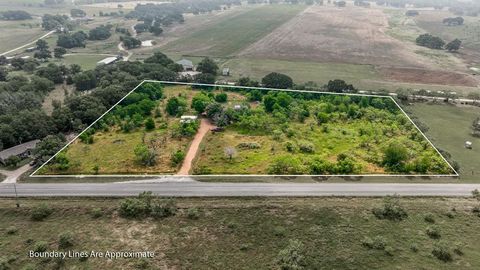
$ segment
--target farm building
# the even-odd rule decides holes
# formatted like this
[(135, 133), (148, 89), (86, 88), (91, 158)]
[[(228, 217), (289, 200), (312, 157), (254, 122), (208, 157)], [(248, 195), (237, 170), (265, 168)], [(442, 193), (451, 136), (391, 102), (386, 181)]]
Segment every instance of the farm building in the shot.
[(115, 57), (111, 56), (113, 57), (108, 57), (97, 62), (97, 65), (107, 65), (112, 64), (122, 59), (122, 57), (120, 56), (113, 56)]
[(183, 123), (189, 123), (194, 121), (197, 120), (198, 117), (197, 116), (189, 115), (185, 115), (181, 116), (180, 122)]
[(192, 61), (186, 59), (182, 59), (178, 61), (175, 63), (182, 65), (184, 71), (192, 71), (194, 70), (194, 66)]
[(9, 157), (16, 156), (17, 156), (23, 159), (30, 156), (32, 151), (40, 140), (34, 140), (9, 148), (4, 150), (0, 152), (0, 164), (5, 165), (5, 159), (6, 161)]

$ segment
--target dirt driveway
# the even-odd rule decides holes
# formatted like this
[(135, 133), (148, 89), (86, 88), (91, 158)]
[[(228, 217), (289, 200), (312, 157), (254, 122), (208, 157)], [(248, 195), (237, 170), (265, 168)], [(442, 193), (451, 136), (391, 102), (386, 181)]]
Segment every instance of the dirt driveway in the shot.
[(184, 160), (181, 168), (177, 173), (177, 175), (189, 175), (189, 172), (192, 166), (193, 159), (194, 159), (199, 148), (200, 144), (204, 137), (211, 129), (215, 127), (208, 119), (203, 119), (202, 117), (201, 121), (200, 126), (189, 148)]

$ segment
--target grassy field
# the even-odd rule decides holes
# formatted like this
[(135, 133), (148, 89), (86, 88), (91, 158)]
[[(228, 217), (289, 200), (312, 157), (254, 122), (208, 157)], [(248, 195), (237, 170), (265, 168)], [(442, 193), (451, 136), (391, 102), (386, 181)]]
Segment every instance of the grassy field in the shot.
[[(480, 139), (471, 136), (471, 126), (474, 120), (480, 116), (480, 108), (476, 107), (459, 107), (446, 105), (413, 104), (415, 105), (407, 107), (408, 111), (429, 127), (429, 129), (426, 134), (438, 148), (448, 151), (452, 156), (460, 165), (460, 178), (462, 181), (475, 182), (479, 182), (480, 172), (479, 164), (480, 156)], [(472, 141), (474, 145), (472, 150), (466, 149), (464, 146), (465, 141)]]
[[(110, 57), (107, 55), (98, 55), (76, 54), (69, 54), (71, 55), (66, 55), (62, 60), (58, 61), (68, 66), (72, 64), (77, 64), (81, 66), (82, 70), (86, 70), (93, 69), (96, 67), (98, 61), (99, 61), (107, 57)], [(113, 54), (110, 56), (114, 56)]]
[(263, 6), (253, 8), (247, 12), (243, 12), (231, 17), (222, 18), (208, 28), (196, 31), (172, 42), (163, 47), (162, 50), (167, 52), (201, 56), (207, 55), (214, 57), (227, 57), (253, 43), (279, 26), (290, 19), (306, 7), (299, 5), (289, 6), (291, 5), (273, 5), (271, 6)]
[[(0, 52), (2, 53), (20, 46), (33, 41), (39, 37), (46, 33), (37, 25), (41, 22), (38, 20), (25, 20), (23, 21), (0, 21), (0, 33), (2, 37), (2, 41), (0, 44)], [(19, 50), (15, 52), (22, 52), (22, 50)]]
[[(32, 269), (49, 269), (59, 267), (69, 269), (234, 269), (277, 269), (280, 251), (285, 249), (291, 240), (298, 240), (303, 246), (300, 251), (306, 269), (474, 269), (480, 262), (480, 228), (479, 217), (470, 210), (480, 203), (474, 199), (460, 198), (401, 198), (400, 205), (409, 215), (404, 221), (379, 220), (371, 213), (372, 209), (383, 205), (382, 199), (364, 198), (253, 198), (247, 199), (220, 198), (216, 199), (177, 199), (177, 215), (159, 220), (149, 219), (135, 220), (120, 218), (117, 211), (120, 199), (20, 199), (21, 208), (16, 208), (14, 200), (6, 199), (0, 200), (0, 250), (2, 262), (7, 261), (12, 270), (28, 266)], [(44, 241), (48, 250), (101, 251), (154, 251), (156, 256), (152, 259), (119, 259), (89, 258), (85, 261), (69, 257), (65, 260), (28, 258), (26, 254)], [(42, 221), (32, 221), (31, 216), (34, 208), (44, 202), (54, 212)], [(432, 256), (432, 249), (439, 243), (443, 243), (454, 261), (443, 262)], [(66, 232), (72, 232), (71, 247), (59, 248), (59, 236)], [(370, 249), (362, 244), (366, 237), (385, 244), (386, 248)], [(434, 240), (425, 233), (428, 227), (438, 229), (440, 237)], [(198, 210), (198, 216), (190, 214), (191, 209)]]

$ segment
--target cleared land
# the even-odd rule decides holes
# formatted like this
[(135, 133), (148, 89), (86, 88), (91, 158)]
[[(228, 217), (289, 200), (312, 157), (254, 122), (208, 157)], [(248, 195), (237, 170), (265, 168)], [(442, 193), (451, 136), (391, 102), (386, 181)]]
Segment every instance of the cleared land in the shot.
[[(31, 42), (40, 37), (47, 32), (43, 31), (39, 26), (40, 20), (9, 21), (0, 21), (0, 33), (2, 37), (2, 42), (0, 42), (0, 53), (2, 53), (23, 45), (27, 43)], [(20, 50), (19, 50), (14, 53), (22, 52), (21, 48)]]
[[(74, 199), (64, 200), (20, 199), (21, 207), (16, 209), (14, 200), (0, 200), (0, 250), (2, 260), (8, 260), (12, 269), (20, 269), (28, 265), (32, 268), (49, 269), (59, 265), (66, 268), (137, 269), (142, 266), (153, 269), (268, 269), (278, 267), (277, 259), (279, 252), (286, 248), (290, 240), (299, 240), (303, 245), (302, 254), (308, 269), (393, 269), (468, 269), (480, 263), (480, 228), (479, 217), (470, 211), (480, 203), (473, 199), (423, 199), (400, 199), (400, 204), (409, 216), (403, 221), (378, 220), (371, 212), (373, 208), (382, 206), (383, 201), (378, 199), (339, 198), (240, 199), (219, 198), (215, 199), (177, 199), (177, 215), (159, 220), (150, 219), (132, 220), (119, 217), (117, 208), (121, 200), (109, 199)], [(60, 234), (68, 231), (72, 234), (72, 246), (59, 250), (96, 251), (152, 251), (156, 254), (152, 260), (122, 259), (108, 260), (101, 258), (55, 260), (48, 260), (28, 258), (25, 254), (44, 240), (48, 251), (58, 250)], [(43, 221), (32, 221), (31, 216), (34, 209), (41, 203), (47, 203), (53, 213)], [(445, 263), (432, 256), (433, 247), (440, 243), (447, 246), (447, 250), (453, 257), (453, 261)], [(383, 242), (388, 249), (369, 249), (361, 244), (365, 237)], [(426, 233), (427, 227), (436, 227), (440, 234), (440, 239), (432, 239)], [(198, 219), (188, 218), (190, 209), (198, 210)], [(426, 216), (432, 217), (435, 225), (424, 220)], [(457, 246), (462, 253), (458, 254), (453, 251)]]
[[(422, 122), (427, 125), (429, 129), (426, 133), (436, 145), (438, 147), (449, 152), (454, 160), (458, 162), (460, 166), (460, 179), (463, 181), (478, 181), (480, 174), (480, 169), (479, 165), (480, 157), (480, 139), (471, 136), (472, 129), (471, 128), (473, 121), (480, 116), (480, 108), (476, 107), (460, 107), (448, 105), (415, 104), (406, 108)], [(472, 141), (474, 145), (473, 149), (466, 149), (464, 145), (466, 141)]]
[(224, 17), (205, 29), (201, 29), (165, 45), (162, 49), (168, 53), (172, 53), (188, 55), (222, 57), (230, 56), (256, 41), (271, 32), (276, 28), (293, 17), (306, 7), (302, 5), (296, 5), (292, 6), (286, 5), (267, 5), (253, 8), (247, 11), (228, 17)]

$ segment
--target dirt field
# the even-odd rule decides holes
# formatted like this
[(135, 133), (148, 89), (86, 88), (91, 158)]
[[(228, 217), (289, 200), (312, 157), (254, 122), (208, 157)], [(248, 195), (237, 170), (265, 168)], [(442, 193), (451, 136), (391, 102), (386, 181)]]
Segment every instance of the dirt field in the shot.
[[(379, 67), (387, 80), (416, 83), (469, 86), (477, 86), (478, 82), (473, 77), (462, 73), (445, 71), (444, 67), (439, 67), (437, 60), (423, 53), (416, 53), (420, 48), (411, 42), (403, 42), (387, 34), (389, 23), (388, 15), (380, 8), (364, 9), (356, 7), (349, 7), (341, 9), (329, 6), (311, 6), (291, 20), (260, 40), (248, 47), (239, 54), (244, 57), (291, 60), (306, 60), (310, 61), (357, 64), (371, 64)], [(464, 64), (460, 61), (451, 61), (449, 66), (451, 70), (460, 71), (466, 70)], [(440, 72), (429, 70), (442, 70)]]

